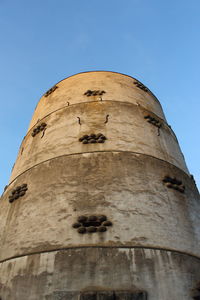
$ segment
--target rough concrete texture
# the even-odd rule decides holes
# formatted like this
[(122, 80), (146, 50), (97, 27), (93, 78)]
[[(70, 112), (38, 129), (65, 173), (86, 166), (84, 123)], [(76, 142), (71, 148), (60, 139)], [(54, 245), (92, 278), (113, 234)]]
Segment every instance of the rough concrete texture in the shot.
[[(1, 264), (0, 269), (1, 276), (0, 277), (1, 295), (2, 299), (17, 300), (15, 299), (44, 300), (80, 300), (79, 296), (85, 291), (107, 291), (109, 296), (110, 291), (128, 291), (132, 293), (139, 290), (147, 292), (148, 298), (119, 298), (119, 300), (133, 299), (142, 300), (148, 299), (155, 300), (191, 300), (191, 290), (199, 279), (200, 271), (200, 260), (193, 257), (168, 251), (137, 248), (138, 249), (118, 248), (82, 248), (78, 249), (71, 249), (37, 254), (14, 259)], [(105, 297), (104, 300), (110, 299)]]
[[(199, 213), (200, 201), (197, 190), (187, 174), (170, 164), (166, 162), (144, 155), (125, 152), (98, 152), (59, 157), (40, 164), (19, 176), (9, 187), (3, 196), (0, 214), (1, 218), (0, 222), (7, 225), (1, 228), (3, 245), (0, 251), (0, 260), (15, 256), (40, 251), (47, 251), (67, 247), (76, 247), (81, 245), (140, 246), (172, 249), (193, 254), (199, 256), (200, 238), (200, 218)], [(113, 226), (105, 233), (80, 234), (72, 226), (79, 215), (87, 215), (104, 214), (113, 222)], [(172, 189), (167, 188), (161, 180), (167, 175), (181, 179), (186, 188), (184, 194)], [(8, 196), (13, 188), (24, 183), (28, 183), (28, 190), (26, 195), (16, 200), (11, 205), (8, 201)]]
[[(27, 134), (22, 143), (9, 185), (1, 197), (0, 224), (0, 300), (164, 300), (192, 300), (191, 290), (196, 287), (200, 279), (200, 197), (194, 182), (189, 174), (175, 135), (166, 122), (159, 102), (150, 91), (146, 92), (135, 85), (135, 79), (118, 73), (108, 72), (90, 72), (76, 75), (59, 82), (56, 89), (46, 97), (42, 97), (36, 109)], [(73, 226), (79, 216), (98, 216), (104, 214), (112, 224), (105, 231), (81, 234)], [(78, 140), (83, 134), (102, 133), (107, 137), (105, 143), (83, 144)], [(185, 193), (169, 187), (162, 181), (165, 176), (180, 180), (185, 187)], [(9, 197), (15, 188), (28, 184), (28, 190), (10, 204)], [(46, 130), (32, 137), (32, 131), (42, 122), (46, 122)], [(99, 90), (106, 91), (102, 95), (90, 96), (83, 95), (88, 90)], [(161, 123), (161, 129), (146, 121), (149, 114)], [(82, 226), (81, 230), (96, 230), (93, 226), (100, 226), (93, 222)]]
[[(163, 119), (165, 118), (160, 104), (156, 97), (149, 91), (148, 93), (144, 91), (134, 85), (135, 79), (129, 76), (111, 72), (98, 71), (100, 72), (96, 72), (80, 73), (63, 80), (57, 84), (58, 88), (47, 97), (43, 96), (40, 100), (35, 110), (34, 115), (30, 124), (30, 128), (36, 124), (38, 120), (46, 116), (46, 115), (66, 106), (85, 102), (107, 100), (120, 101), (140, 105), (148, 110), (153, 112)], [(106, 93), (101, 96), (93, 96), (87, 97), (84, 93), (88, 90), (104, 90)]]
[[(34, 127), (36, 127), (44, 121), (47, 125), (46, 130), (33, 137), (31, 129), (23, 141), (19, 151), (18, 157), (12, 173), (11, 181), (22, 172), (37, 164), (49, 159), (63, 155), (70, 154), (99, 151), (127, 151), (146, 154), (169, 162), (188, 172), (186, 165), (175, 135), (165, 122), (162, 122), (162, 127), (159, 129), (155, 126), (149, 123), (143, 118), (150, 113), (141, 107), (129, 103), (111, 102), (101, 102), (84, 103), (79, 105), (69, 106), (50, 115), (45, 118)], [(97, 133), (101, 132), (108, 138), (104, 144), (83, 144), (79, 142), (79, 138), (85, 134)], [(79, 124), (77, 117), (79, 116), (81, 124)], [(108, 122), (105, 124), (107, 115)]]

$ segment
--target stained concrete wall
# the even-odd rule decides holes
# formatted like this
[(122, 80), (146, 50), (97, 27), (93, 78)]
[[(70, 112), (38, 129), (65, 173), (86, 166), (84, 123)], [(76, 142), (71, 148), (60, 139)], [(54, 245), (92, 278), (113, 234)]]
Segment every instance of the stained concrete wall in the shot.
[[(199, 264), (200, 260), (200, 199), (196, 186), (190, 177), (176, 138), (173, 132), (166, 123), (160, 104), (153, 94), (144, 91), (135, 86), (131, 77), (111, 72), (92, 72), (73, 76), (59, 83), (57, 89), (47, 97), (42, 97), (37, 107), (28, 132), (21, 145), (9, 186), (1, 198), (0, 223), (0, 262), (0, 294), (2, 300), (47, 299), (79, 299), (80, 291), (86, 289), (138, 290), (146, 291), (150, 300), (160, 299), (191, 300), (191, 290), (197, 283), (200, 277)], [(80, 215), (100, 215), (105, 214), (112, 224), (105, 232), (100, 232), (81, 234), (72, 226)], [(78, 140), (82, 135), (101, 132), (108, 138), (103, 144), (83, 144)], [(164, 176), (180, 179), (185, 187), (184, 193), (166, 187), (163, 181)], [(28, 185), (27, 193), (10, 204), (8, 200), (14, 188), (25, 183)], [(107, 92), (101, 98), (82, 96), (87, 89), (101, 89)], [(160, 130), (143, 118), (148, 114), (153, 116), (163, 124)], [(47, 124), (46, 130), (32, 137), (32, 130), (42, 122)], [(36, 123), (37, 118), (43, 119)]]
[[(1, 228), (3, 245), (0, 251), (0, 259), (4, 260), (13, 256), (23, 255), (37, 251), (47, 251), (53, 249), (86, 245), (145, 246), (176, 250), (199, 256), (200, 238), (199, 198), (193, 182), (183, 171), (166, 162), (144, 155), (125, 152), (103, 152), (89, 153), (58, 157), (38, 165), (19, 176), (9, 187), (5, 193), (1, 204), (4, 213), (1, 217), (1, 224), (7, 224)], [(107, 232), (81, 235), (72, 226), (79, 215), (94, 215), (105, 214), (114, 224)], [(167, 174), (180, 179), (186, 187), (184, 194), (172, 189), (167, 188), (162, 181)], [(24, 183), (28, 184), (26, 195), (10, 204), (8, 198), (10, 191)]]
[[(156, 97), (149, 91), (148, 93), (143, 91), (134, 84), (136, 80), (129, 76), (116, 73), (99, 71), (101, 72), (94, 72), (82, 73), (75, 75), (63, 80), (56, 85), (58, 88), (51, 94), (47, 97), (43, 96), (40, 100), (36, 108), (29, 128), (30, 128), (36, 124), (38, 120), (55, 111), (66, 106), (86, 102), (103, 100), (104, 101), (109, 100), (126, 102), (139, 105), (155, 113), (161, 118), (165, 118), (160, 104)], [(106, 92), (103, 96), (93, 96), (87, 97), (84, 93), (88, 90), (102, 90)]]
[[(106, 291), (115, 290), (146, 290), (149, 299), (154, 300), (191, 300), (191, 289), (199, 279), (200, 261), (193, 257), (168, 251), (137, 248), (79, 248), (25, 256), (7, 261), (1, 264), (0, 269), (1, 276), (0, 283), (2, 298), (8, 300), (25, 299), (34, 300), (38, 299), (51, 300), (79, 300), (80, 291), (93, 289)], [(122, 297), (117, 299), (123, 300), (130, 299)], [(113, 299), (104, 297), (102, 300)]]
[[(100, 101), (98, 102), (84, 103), (67, 107), (57, 111), (44, 118), (41, 122), (37, 123), (34, 128), (28, 132), (21, 145), (16, 163), (13, 170), (11, 180), (12, 180), (21, 173), (35, 165), (43, 162), (49, 159), (63, 155), (99, 151), (127, 151), (146, 154), (169, 162), (188, 172), (183, 156), (181, 152), (176, 138), (172, 131), (165, 122), (157, 118), (163, 124), (159, 130), (155, 125), (149, 123), (143, 118), (151, 113), (142, 107), (131, 104), (113, 101), (106, 102)], [(85, 134), (98, 133), (102, 133), (108, 138), (104, 144), (82, 144), (77, 140)], [(32, 130), (36, 127), (44, 121), (47, 125), (45, 133), (41, 132), (32, 138)], [(105, 124), (107, 115), (109, 121)], [(79, 123), (77, 117), (80, 118), (81, 126)]]

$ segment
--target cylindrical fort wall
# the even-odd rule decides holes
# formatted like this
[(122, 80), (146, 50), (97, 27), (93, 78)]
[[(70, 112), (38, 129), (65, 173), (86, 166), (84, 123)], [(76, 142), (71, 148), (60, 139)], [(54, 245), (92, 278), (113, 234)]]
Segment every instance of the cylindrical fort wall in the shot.
[(190, 176), (175, 135), (166, 121), (159, 101), (145, 86), (132, 77), (118, 73), (99, 71), (78, 74), (63, 80), (50, 89), (40, 100), (35, 110), (28, 132), (22, 142), (9, 184), (1, 199), (0, 222), (0, 239), (1, 243), (0, 256), (0, 295), (2, 300), (45, 299), (99, 300), (118, 299), (183, 300), (196, 299), (200, 280), (200, 209), (199, 194), (193, 180)]

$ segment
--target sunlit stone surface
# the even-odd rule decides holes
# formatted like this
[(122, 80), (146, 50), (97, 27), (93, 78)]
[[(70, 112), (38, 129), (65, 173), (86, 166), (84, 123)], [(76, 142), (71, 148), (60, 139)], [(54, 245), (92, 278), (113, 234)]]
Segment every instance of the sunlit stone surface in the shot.
[(22, 142), (11, 176), (10, 183), (1, 198), (0, 223), (0, 296), (2, 300), (145, 300), (183, 300), (196, 299), (193, 294), (200, 281), (200, 200), (198, 191), (189, 173), (175, 135), (167, 123), (160, 104), (155, 96), (139, 82), (130, 76), (117, 73), (100, 71), (77, 74), (58, 83), (41, 98), (36, 108), (27, 134)]

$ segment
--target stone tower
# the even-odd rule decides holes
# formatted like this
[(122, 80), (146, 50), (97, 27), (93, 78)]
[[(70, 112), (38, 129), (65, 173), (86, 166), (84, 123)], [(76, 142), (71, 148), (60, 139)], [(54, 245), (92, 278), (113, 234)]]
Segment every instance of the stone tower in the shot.
[(78, 74), (65, 79), (46, 92), (37, 105), (27, 134), (22, 142), (9, 184), (1, 199), (0, 222), (0, 238), (1, 242), (0, 255), (0, 296), (2, 300), (159, 300), (181, 300), (200, 299), (200, 198), (194, 181), (189, 174), (175, 135), (167, 123), (160, 104), (156, 97), (141, 83), (132, 77), (118, 73), (99, 71)]

